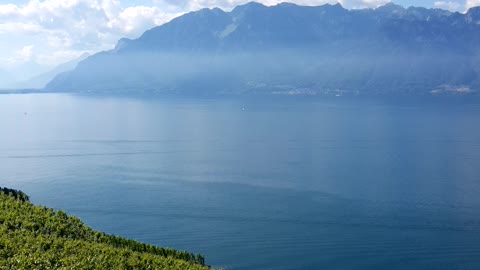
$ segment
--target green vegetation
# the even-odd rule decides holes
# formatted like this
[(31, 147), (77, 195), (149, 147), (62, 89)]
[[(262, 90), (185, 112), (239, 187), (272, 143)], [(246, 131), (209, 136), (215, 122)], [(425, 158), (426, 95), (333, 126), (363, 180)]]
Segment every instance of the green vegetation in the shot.
[(173, 269), (207, 269), (203, 256), (158, 247), (95, 231), (83, 224), (78, 218), (68, 215), (64, 212), (31, 204), (27, 195), (20, 191), (0, 187), (0, 269)]
[(0, 187), (0, 194), (3, 194), (11, 196), (14, 198), (23, 202), (27, 202), (29, 201), (29, 197), (24, 193), (20, 191), (12, 189)]

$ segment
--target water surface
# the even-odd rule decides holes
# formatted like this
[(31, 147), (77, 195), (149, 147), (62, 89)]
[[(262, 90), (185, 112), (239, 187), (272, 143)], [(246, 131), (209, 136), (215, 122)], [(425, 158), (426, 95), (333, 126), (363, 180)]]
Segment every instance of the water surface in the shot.
[(79, 217), (94, 229), (150, 243), (204, 254), (212, 266), (233, 269), (480, 269), (480, 106), (478, 102), (428, 100), (416, 101), (324, 99), (306, 100), (281, 99), (269, 100), (225, 100), (149, 99), (94, 97), (54, 94), (28, 95), (0, 95), (0, 185), (23, 190), (31, 196), (33, 202), (64, 210)]

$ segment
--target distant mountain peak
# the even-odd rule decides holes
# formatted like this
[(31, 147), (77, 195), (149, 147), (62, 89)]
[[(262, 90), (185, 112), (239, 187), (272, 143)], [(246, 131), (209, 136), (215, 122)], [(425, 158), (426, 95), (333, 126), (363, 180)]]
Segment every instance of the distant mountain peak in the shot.
[(341, 13), (347, 11), (348, 13), (348, 10), (343, 7), (340, 3), (332, 4), (328, 4), (328, 3), (319, 7), (323, 8), (323, 9), (333, 13), (334, 14), (336, 14)]
[(223, 13), (225, 12), (221, 9), (217, 7), (213, 7), (215, 8), (204, 8), (197, 11), (191, 12), (192, 13), (208, 13), (206, 14), (211, 13)]
[(266, 6), (260, 3), (253, 1), (252, 1), (245, 4), (236, 6), (232, 11), (232, 12), (239, 11), (244, 11), (248, 9), (252, 9), (265, 8)]
[(389, 2), (385, 3), (386, 4), (380, 6), (379, 8), (396, 8), (405, 9), (402, 5), (396, 4), (393, 2)]
[(467, 16), (470, 20), (475, 22), (478, 23), (480, 22), (480, 6), (476, 6), (478, 7), (473, 7), (468, 10), (466, 14)]
[(282, 2), (278, 4), (275, 6), (288, 7), (297, 7), (298, 5), (294, 3), (288, 2)]
[(385, 12), (394, 13), (405, 12), (406, 10), (403, 6), (396, 4), (392, 2), (389, 2), (382, 6), (377, 7), (376, 9), (377, 11), (381, 11)]
[(88, 57), (92, 55), (88, 52), (85, 52), (79, 56), (79, 59), (83, 59), (82, 60), (87, 58)]
[(128, 44), (133, 40), (126, 38), (121, 38), (117, 43), (115, 47), (112, 52), (117, 52), (128, 46)]
[(475, 6), (477, 7), (473, 7), (468, 10), (467, 13), (479, 13), (480, 11), (480, 6)]
[(260, 10), (266, 9), (268, 7), (258, 2), (250, 2), (243, 5), (240, 5), (234, 8), (231, 12), (231, 13), (235, 19), (241, 18), (242, 17), (247, 14), (251, 14), (255, 13)]
[(331, 6), (332, 6), (332, 7), (344, 9), (344, 8), (341, 4), (337, 2), (336, 4), (326, 4)]

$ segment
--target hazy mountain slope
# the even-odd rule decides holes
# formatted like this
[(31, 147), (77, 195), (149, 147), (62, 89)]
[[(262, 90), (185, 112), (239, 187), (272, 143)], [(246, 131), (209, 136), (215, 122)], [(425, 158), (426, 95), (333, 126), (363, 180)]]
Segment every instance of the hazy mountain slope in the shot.
[(26, 80), (14, 83), (14, 88), (22, 88), (39, 89), (44, 88), (47, 84), (49, 82), (59, 74), (68, 71), (75, 69), (78, 63), (86, 59), (91, 54), (85, 53), (78, 58), (59, 65), (52, 69), (46, 72)]
[(285, 3), (270, 8), (254, 2), (234, 8), (230, 13), (217, 9), (205, 9), (179, 17), (164, 25), (151, 29), (135, 40), (121, 39), (113, 51), (99, 53), (86, 59), (74, 71), (58, 75), (46, 88), (52, 91), (153, 92), (198, 95), (253, 93), (298, 94), (402, 94), (407, 93), (428, 94), (432, 91), (445, 92), (472, 91), (480, 88), (480, 8), (471, 9), (467, 14), (453, 13), (441, 9), (405, 8), (391, 4), (375, 9), (347, 10), (338, 5), (326, 5), (315, 7), (306, 7)]

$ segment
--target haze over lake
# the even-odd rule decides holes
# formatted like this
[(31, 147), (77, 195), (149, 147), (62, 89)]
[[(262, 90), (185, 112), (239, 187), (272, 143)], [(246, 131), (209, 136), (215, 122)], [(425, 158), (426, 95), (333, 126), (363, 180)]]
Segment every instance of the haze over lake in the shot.
[(480, 269), (480, 126), (480, 101), (427, 99), (423, 100), (377, 100), (335, 98), (238, 100), (222, 99), (160, 99), (80, 96), (63, 94), (0, 95), (0, 185), (20, 189), (30, 195), (33, 203), (61, 209), (80, 218), (94, 229), (149, 243), (203, 254), (210, 265), (229, 269)]

